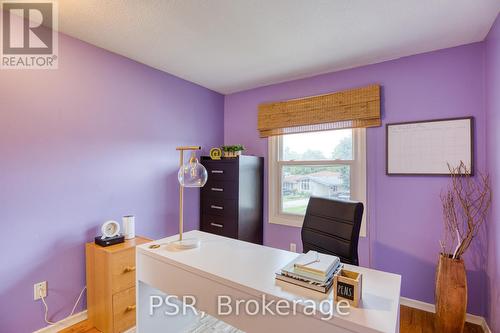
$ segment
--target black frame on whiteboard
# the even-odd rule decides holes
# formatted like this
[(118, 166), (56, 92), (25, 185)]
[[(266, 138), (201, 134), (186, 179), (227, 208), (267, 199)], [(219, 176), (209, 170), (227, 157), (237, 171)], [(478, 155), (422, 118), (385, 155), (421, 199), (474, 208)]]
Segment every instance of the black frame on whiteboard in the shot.
[(410, 124), (427, 123), (447, 121), (462, 120), (470, 120), (470, 140), (471, 144), (470, 155), (470, 159), (471, 163), (470, 168), (470, 175), (474, 176), (475, 163), (474, 162), (474, 116), (467, 116), (469, 117), (447, 118), (426, 120), (416, 121), (412, 121), (386, 124), (386, 175), (391, 176), (449, 176), (451, 173), (390, 173), (389, 170), (389, 126), (404, 125)]

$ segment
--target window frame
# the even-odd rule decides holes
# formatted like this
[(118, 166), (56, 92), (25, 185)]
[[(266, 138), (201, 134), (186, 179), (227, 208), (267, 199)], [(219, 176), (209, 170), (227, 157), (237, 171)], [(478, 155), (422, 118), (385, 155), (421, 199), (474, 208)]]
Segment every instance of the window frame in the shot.
[(366, 179), (366, 128), (359, 128), (357, 129), (352, 129), (353, 151), (353, 160), (327, 160), (305, 161), (283, 161), (281, 156), (282, 136), (273, 136), (268, 138), (268, 195), (268, 223), (297, 227), (302, 227), (304, 217), (300, 215), (285, 213), (281, 211), (281, 205), (282, 195), (281, 186), (282, 176), (281, 172), (284, 165), (306, 165), (310, 166), (319, 165), (337, 165), (342, 164), (350, 166), (350, 187), (352, 200), (361, 201), (364, 205), (364, 210), (363, 219), (360, 231), (360, 237), (366, 237), (367, 229), (367, 220)]

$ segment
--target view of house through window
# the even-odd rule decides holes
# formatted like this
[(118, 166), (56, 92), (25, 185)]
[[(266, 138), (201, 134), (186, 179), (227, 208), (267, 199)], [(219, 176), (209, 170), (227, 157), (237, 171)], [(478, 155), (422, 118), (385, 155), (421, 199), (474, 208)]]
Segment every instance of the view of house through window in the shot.
[(279, 163), (281, 178), (281, 198), (280, 209), (282, 213), (304, 216), (310, 196), (315, 196), (336, 199), (351, 199), (351, 165), (353, 158), (353, 129), (348, 129), (285, 135), (281, 139), (278, 165)]

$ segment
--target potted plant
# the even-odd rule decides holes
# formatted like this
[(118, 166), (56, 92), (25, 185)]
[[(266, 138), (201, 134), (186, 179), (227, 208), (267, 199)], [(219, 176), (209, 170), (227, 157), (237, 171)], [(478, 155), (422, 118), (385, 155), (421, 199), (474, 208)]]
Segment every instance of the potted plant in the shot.
[(491, 202), (490, 180), (488, 174), (480, 174), (476, 177), (472, 177), (470, 171), (462, 161), (458, 167), (449, 166), (451, 177), (450, 185), (441, 196), (444, 221), (444, 239), (440, 241), (441, 249), (436, 275), (435, 299), (436, 303), (436, 320), (435, 325), (436, 332), (446, 333), (450, 332), (457, 333), (463, 332), (467, 305), (467, 284), (465, 264), (462, 257), (469, 247), (485, 221)]
[(241, 155), (242, 151), (246, 150), (245, 149), (243, 145), (230, 145), (226, 146), (222, 146), (221, 148), (223, 152), (223, 157), (228, 158), (235, 158)]

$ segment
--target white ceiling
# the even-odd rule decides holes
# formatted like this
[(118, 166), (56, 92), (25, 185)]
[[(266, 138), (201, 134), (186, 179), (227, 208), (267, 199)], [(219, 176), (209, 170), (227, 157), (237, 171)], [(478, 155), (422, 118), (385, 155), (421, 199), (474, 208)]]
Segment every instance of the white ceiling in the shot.
[(500, 0), (141, 0), (59, 0), (59, 30), (71, 36), (225, 94), (280, 82), (397, 58), (483, 40), (500, 10)]

